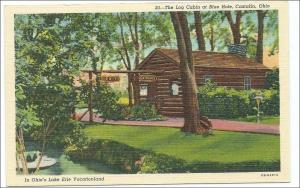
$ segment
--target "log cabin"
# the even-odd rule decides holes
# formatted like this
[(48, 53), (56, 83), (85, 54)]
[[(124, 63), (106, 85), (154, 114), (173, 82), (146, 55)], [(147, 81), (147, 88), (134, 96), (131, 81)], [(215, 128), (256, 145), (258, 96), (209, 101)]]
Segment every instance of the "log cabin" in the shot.
[[(137, 66), (136, 70), (152, 71), (153, 72), (157, 71), (157, 73), (142, 73), (137, 77), (135, 77), (134, 85), (140, 87), (134, 92), (135, 101), (141, 101), (146, 100), (154, 103), (159, 113), (163, 115), (172, 116), (183, 116), (182, 91), (179, 64), (180, 63), (178, 51), (175, 49), (168, 49), (156, 48)], [(198, 86), (204, 85), (206, 81), (211, 80), (217, 84), (217, 86), (224, 86), (229, 88), (242, 89), (263, 89), (266, 85), (266, 72), (271, 70), (269, 68), (250, 59), (245, 56), (238, 53), (228, 53), (201, 51), (193, 51), (194, 64), (195, 70), (196, 82)]]

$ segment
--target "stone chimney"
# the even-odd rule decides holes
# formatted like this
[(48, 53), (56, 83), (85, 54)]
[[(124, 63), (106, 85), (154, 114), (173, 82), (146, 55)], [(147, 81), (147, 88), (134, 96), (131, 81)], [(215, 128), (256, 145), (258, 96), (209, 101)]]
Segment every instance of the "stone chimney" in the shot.
[(242, 56), (246, 56), (247, 52), (247, 48), (246, 45), (242, 44), (232, 44), (228, 45), (228, 53), (235, 54)]

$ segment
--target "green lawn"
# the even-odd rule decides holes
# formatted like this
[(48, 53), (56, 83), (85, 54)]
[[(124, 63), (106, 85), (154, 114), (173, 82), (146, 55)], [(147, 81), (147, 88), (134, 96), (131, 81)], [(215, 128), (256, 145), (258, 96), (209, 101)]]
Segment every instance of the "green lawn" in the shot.
[[(278, 116), (264, 116), (262, 117), (261, 118), (260, 123), (262, 124), (275, 125), (279, 125), (280, 123), (280, 117)], [(257, 123), (257, 117), (255, 116), (249, 116), (245, 118), (240, 118), (232, 119), (236, 121), (250, 122)]]
[(255, 160), (264, 161), (268, 161), (279, 160), (280, 156), (279, 147), (279, 136), (273, 135), (261, 134), (215, 131), (214, 134), (208, 137), (204, 137), (200, 135), (186, 134), (181, 132), (180, 129), (175, 128), (155, 127), (127, 126), (94, 124), (85, 128), (85, 133), (91, 138), (109, 139), (123, 143), (141, 149), (151, 150), (157, 153), (161, 153), (165, 154), (189, 161), (199, 161), (222, 162), (226, 163), (235, 162), (251, 161)]

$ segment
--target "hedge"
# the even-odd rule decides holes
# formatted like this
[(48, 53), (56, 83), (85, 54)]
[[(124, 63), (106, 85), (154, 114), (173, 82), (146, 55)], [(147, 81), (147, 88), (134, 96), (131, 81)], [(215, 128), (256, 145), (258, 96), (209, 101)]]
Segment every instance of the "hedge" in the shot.
[(191, 172), (195, 173), (200, 172), (247, 172), (270, 171), (280, 171), (280, 161), (274, 161), (267, 162), (259, 161), (249, 161), (234, 163), (225, 163), (202, 161), (187, 162), (184, 160), (175, 158), (164, 154), (160, 154), (149, 151), (134, 148), (125, 144), (114, 141), (97, 139), (89, 142), (88, 146), (81, 150), (77, 149), (68, 149), (65, 151), (71, 160), (79, 162), (89, 161), (100, 162), (119, 169), (124, 173), (136, 174), (137, 173), (184, 173)]
[(248, 115), (256, 115), (256, 111), (252, 108), (256, 107), (256, 101), (255, 97), (258, 92), (262, 92), (263, 100), (260, 106), (260, 109), (263, 113), (263, 115), (280, 115), (279, 98), (279, 91), (271, 89), (267, 90), (242, 90), (228, 89), (224, 87), (213, 87), (211, 88), (199, 88), (198, 99), (200, 108), (200, 112), (204, 115), (210, 118), (232, 118), (245, 117)]

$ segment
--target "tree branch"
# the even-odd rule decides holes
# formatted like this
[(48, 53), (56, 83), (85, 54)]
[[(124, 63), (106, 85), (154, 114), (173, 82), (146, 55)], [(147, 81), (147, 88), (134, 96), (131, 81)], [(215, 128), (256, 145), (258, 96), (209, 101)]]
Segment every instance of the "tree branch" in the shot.
[(118, 15), (119, 22), (121, 39), (122, 47), (125, 53), (126, 58), (128, 67), (128, 70), (131, 70), (131, 64), (129, 54), (126, 47), (126, 44), (124, 36), (123, 25), (122, 14), (119, 15), (120, 14), (116, 14)]
[(127, 24), (130, 32), (131, 38), (134, 44), (136, 43), (136, 38), (135, 40), (134, 34), (132, 28), (132, 24), (131, 26), (130, 20), (126, 19), (127, 20)]
[(123, 63), (126, 68), (127, 70), (128, 68), (128, 66), (124, 57), (120, 50), (117, 50), (121, 58)]

